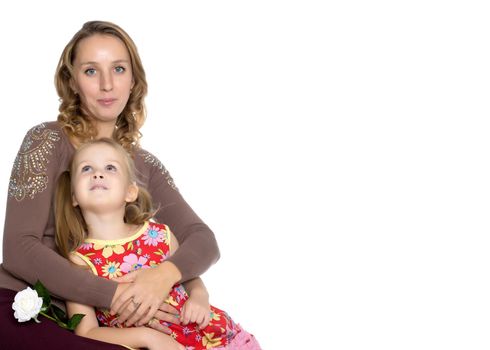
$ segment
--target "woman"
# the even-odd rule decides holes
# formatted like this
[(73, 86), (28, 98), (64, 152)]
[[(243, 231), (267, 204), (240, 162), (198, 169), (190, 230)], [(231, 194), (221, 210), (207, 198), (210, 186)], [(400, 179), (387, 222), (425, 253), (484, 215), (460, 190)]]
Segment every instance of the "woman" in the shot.
[[(165, 167), (150, 153), (139, 147), (140, 129), (145, 119), (144, 98), (147, 92), (145, 74), (136, 48), (131, 38), (119, 26), (106, 22), (95, 21), (85, 23), (63, 50), (55, 77), (56, 87), (61, 103), (57, 122), (44, 123), (31, 129), (25, 137), (14, 164), (10, 181), (4, 232), (3, 253), (4, 259), (0, 273), (0, 345), (20, 349), (33, 347), (55, 349), (115, 349), (120, 347), (78, 337), (45, 320), (40, 324), (19, 324), (14, 320), (11, 308), (15, 292), (40, 280), (53, 295), (89, 305), (108, 308), (119, 315), (119, 321), (139, 325), (147, 324), (153, 317), (166, 321), (175, 321), (175, 310), (163, 303), (173, 285), (199, 275), (219, 259), (219, 251), (213, 234), (187, 204), (179, 193)], [(57, 178), (66, 169), (76, 147), (85, 141), (104, 137), (113, 137), (133, 156), (141, 183), (151, 192), (155, 207), (160, 208), (155, 219), (166, 223), (172, 229), (180, 244), (180, 250), (157, 268), (142, 270), (127, 276), (118, 283), (98, 278), (74, 266), (55, 252), (54, 233), (54, 216), (51, 203)], [(151, 326), (163, 331), (169, 331), (154, 321)]]

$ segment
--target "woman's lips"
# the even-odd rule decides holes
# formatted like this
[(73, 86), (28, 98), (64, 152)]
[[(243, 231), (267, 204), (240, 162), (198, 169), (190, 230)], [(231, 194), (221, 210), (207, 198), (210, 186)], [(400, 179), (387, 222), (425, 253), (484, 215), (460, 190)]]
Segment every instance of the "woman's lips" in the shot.
[(113, 104), (116, 100), (115, 98), (109, 98), (105, 99), (99, 99), (97, 100), (99, 104), (101, 104), (103, 106), (109, 106)]

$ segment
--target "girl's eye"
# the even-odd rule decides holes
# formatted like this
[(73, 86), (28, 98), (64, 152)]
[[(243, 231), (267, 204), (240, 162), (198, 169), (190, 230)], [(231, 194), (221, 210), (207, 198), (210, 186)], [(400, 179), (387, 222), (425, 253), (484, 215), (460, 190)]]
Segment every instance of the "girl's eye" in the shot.
[(115, 166), (113, 165), (107, 165), (106, 168), (107, 171), (109, 171), (113, 172), (117, 170)]
[(116, 68), (115, 66), (115, 72), (118, 73), (122, 73), (126, 70), (125, 68), (121, 66), (117, 66)]
[(86, 75), (91, 76), (95, 75), (96, 71), (95, 69), (91, 68), (87, 69), (86, 68), (85, 73)]
[(91, 170), (91, 166), (87, 165), (86, 165), (82, 167), (81, 172), (83, 173), (88, 171)]

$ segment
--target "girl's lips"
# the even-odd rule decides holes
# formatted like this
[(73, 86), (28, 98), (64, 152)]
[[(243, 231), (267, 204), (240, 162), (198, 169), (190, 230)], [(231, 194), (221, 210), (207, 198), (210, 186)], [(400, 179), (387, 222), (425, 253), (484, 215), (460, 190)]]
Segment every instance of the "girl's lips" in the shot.
[(97, 184), (99, 185), (95, 185), (90, 188), (91, 191), (95, 190), (99, 190), (99, 189), (103, 190), (107, 190), (107, 187), (103, 185)]

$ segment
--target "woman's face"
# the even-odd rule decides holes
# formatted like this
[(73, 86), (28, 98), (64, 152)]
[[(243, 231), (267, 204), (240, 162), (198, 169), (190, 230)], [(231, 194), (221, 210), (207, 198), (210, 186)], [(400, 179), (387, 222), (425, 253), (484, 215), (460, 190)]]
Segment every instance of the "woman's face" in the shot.
[(133, 77), (129, 53), (123, 42), (114, 36), (96, 34), (80, 41), (76, 49), (76, 55), (73, 63), (74, 71), (73, 90), (79, 94), (82, 108), (100, 123), (115, 123), (117, 118), (126, 106), (133, 84)]

